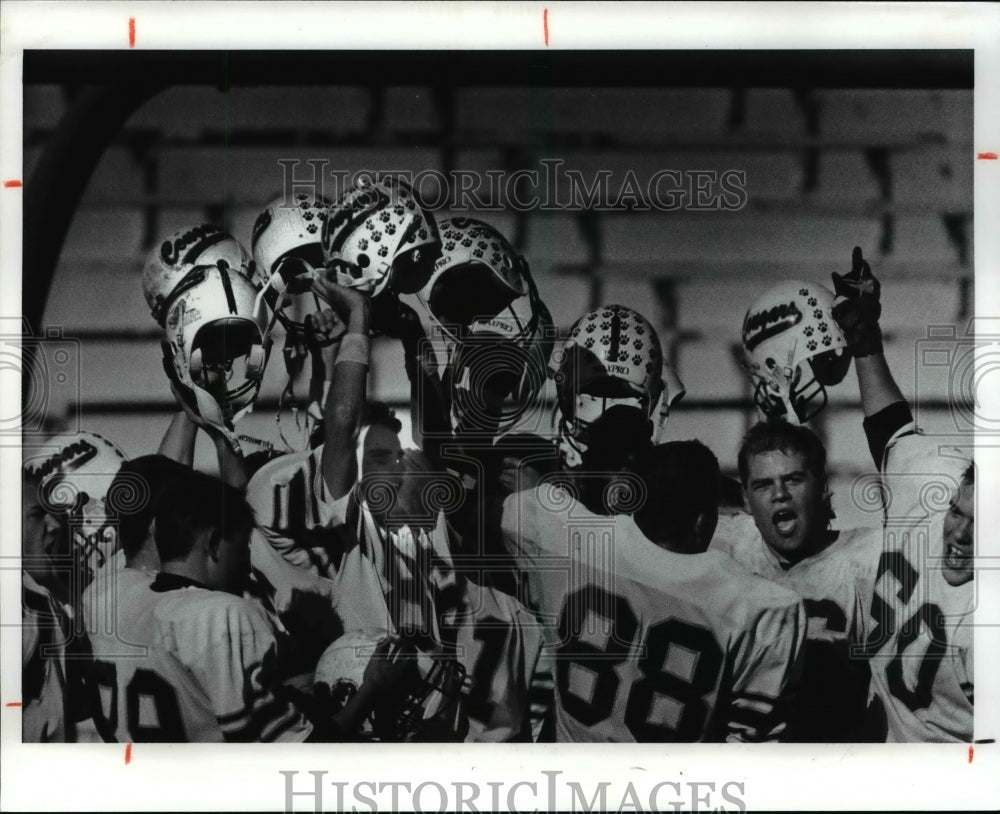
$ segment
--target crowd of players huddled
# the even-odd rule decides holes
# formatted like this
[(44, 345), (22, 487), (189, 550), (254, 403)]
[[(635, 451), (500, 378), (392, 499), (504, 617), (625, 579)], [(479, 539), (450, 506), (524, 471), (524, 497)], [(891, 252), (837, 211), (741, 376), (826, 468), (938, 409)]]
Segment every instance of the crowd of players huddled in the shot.
[[(971, 741), (974, 469), (970, 453), (921, 436), (885, 361), (879, 328), (880, 287), (859, 248), (832, 291), (811, 283), (780, 281), (748, 309), (742, 325), (747, 367), (763, 417), (733, 453), (743, 493), (722, 475), (715, 455), (698, 440), (660, 442), (665, 417), (683, 392), (649, 320), (631, 308), (610, 304), (585, 313), (564, 336), (556, 333), (524, 259), (492, 225), (464, 217), (436, 223), (402, 180), (384, 176), (349, 188), (334, 204), (302, 196), (274, 201), (256, 220), (248, 253), (234, 237), (208, 224), (175, 232), (151, 253), (142, 278), (146, 300), (163, 332), (163, 364), (179, 407), (156, 453), (128, 460), (110, 440), (84, 431), (25, 445), (23, 472), (23, 736), (25, 741), (775, 741)], [(862, 399), (857, 438), (866, 438), (881, 480), (883, 528), (834, 528), (823, 443), (807, 426), (854, 359)], [(236, 433), (240, 418), (254, 403), (267, 365), (284, 364), (288, 379), (281, 404), (303, 403), (301, 447), (280, 453)], [(412, 450), (400, 445), (401, 422), (386, 405), (367, 399), (371, 341), (376, 335), (400, 342), (410, 385)], [(191, 467), (197, 434), (206, 433), (217, 451), (218, 477)], [(546, 377), (554, 379), (555, 407), (541, 404)]]

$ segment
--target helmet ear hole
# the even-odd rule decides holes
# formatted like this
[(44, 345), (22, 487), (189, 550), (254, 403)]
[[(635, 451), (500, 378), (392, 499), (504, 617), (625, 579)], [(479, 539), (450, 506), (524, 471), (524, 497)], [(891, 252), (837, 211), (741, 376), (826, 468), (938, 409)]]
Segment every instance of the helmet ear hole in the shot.
[(849, 369), (852, 356), (845, 351), (830, 351), (818, 355), (809, 360), (816, 380), (824, 386), (831, 386), (839, 384), (845, 377)]

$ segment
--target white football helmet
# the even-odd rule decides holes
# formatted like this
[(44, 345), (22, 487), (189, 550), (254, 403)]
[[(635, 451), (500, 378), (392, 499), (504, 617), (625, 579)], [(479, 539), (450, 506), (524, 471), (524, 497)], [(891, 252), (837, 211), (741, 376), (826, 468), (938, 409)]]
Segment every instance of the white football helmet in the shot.
[(647, 417), (651, 417), (664, 389), (664, 358), (658, 335), (650, 323), (638, 312), (621, 305), (609, 305), (589, 312), (574, 323), (562, 347), (553, 352), (549, 366), (556, 383), (556, 420), (560, 447), (567, 466), (577, 465), (588, 444), (588, 430), (591, 424), (613, 406), (636, 407)]
[(443, 330), (457, 340), (461, 337), (461, 329), (478, 320), (487, 319), (501, 313), (518, 298), (529, 295), (527, 263), (502, 234), (488, 224), (470, 218), (454, 218), (439, 225), (442, 247), (431, 278), (418, 295)]
[(45, 442), (39, 450), (39, 454), (24, 461), (24, 470), (38, 480), (42, 503), (53, 514), (69, 514), (74, 547), (90, 573), (85, 581), (114, 554), (117, 546), (117, 529), (111, 524), (106, 505), (107, 492), (126, 457), (119, 447), (104, 437), (92, 432), (76, 432), (57, 436)]
[(322, 243), (322, 232), (330, 205), (325, 199), (298, 193), (290, 202), (283, 197), (272, 201), (255, 221), (251, 244), (257, 284), (270, 315), (267, 322), (280, 321), (288, 333), (303, 332), (305, 316), (322, 309), (322, 303), (311, 290), (313, 280), (325, 271)]
[(851, 360), (846, 341), (832, 314), (833, 293), (821, 285), (793, 280), (784, 282), (768, 290), (750, 306), (743, 321), (742, 341), (753, 386), (755, 403), (765, 416), (803, 423), (820, 413), (827, 401), (825, 386), (837, 385), (846, 376)]
[(199, 267), (190, 273), (182, 290), (176, 293), (166, 315), (166, 335), (178, 379), (193, 390), (200, 401), (206, 395), (217, 403), (227, 424), (231, 424), (250, 408), (258, 393), (268, 357), (268, 348), (260, 325), (254, 317), (257, 291), (247, 279), (219, 265)]
[[(417, 650), (412, 679), (407, 686), (379, 699), (362, 726), (362, 732), (382, 742), (462, 740), (467, 728), (460, 701), (466, 675), (464, 667), (454, 657), (432, 656)], [(386, 630), (364, 629), (345, 633), (329, 646), (317, 663), (314, 680), (314, 692), (320, 703), (328, 704), (329, 714), (336, 714), (362, 686), (365, 671), (379, 643), (391, 635)], [(395, 636), (386, 658), (395, 659), (401, 654), (403, 647)]]
[(194, 268), (224, 263), (229, 270), (240, 273), (249, 280), (253, 279), (255, 273), (248, 253), (236, 239), (218, 227), (210, 224), (201, 224), (184, 228), (173, 233), (148, 255), (143, 274), (143, 286), (144, 296), (154, 318), (162, 328), (166, 311), (186, 278)]
[(555, 336), (551, 315), (529, 280), (530, 293), (518, 297), (494, 316), (475, 319), (462, 331), (462, 339), (454, 344), (450, 372), (452, 425), (467, 431), (478, 426), (491, 428), (491, 435), (509, 433), (530, 408), (537, 403), (547, 377), (547, 367)]
[(409, 185), (402, 180), (387, 175), (376, 180), (366, 178), (346, 191), (331, 208), (322, 231), (322, 241), (325, 265), (336, 273), (336, 283), (376, 296), (391, 284), (396, 293), (414, 293), (424, 286), (440, 253), (440, 236), (432, 215), (420, 207)]

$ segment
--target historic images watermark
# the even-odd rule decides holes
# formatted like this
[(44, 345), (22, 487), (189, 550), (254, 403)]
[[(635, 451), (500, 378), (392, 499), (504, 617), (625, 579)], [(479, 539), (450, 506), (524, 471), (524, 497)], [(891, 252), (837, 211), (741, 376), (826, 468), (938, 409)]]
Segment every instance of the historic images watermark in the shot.
[(351, 172), (331, 167), (328, 159), (316, 158), (304, 159), (280, 159), (283, 195), (290, 206), (295, 196), (301, 194), (335, 200), (348, 188), (389, 176), (408, 182), (424, 210), (491, 212), (620, 211), (713, 211), (734, 212), (743, 208), (748, 200), (746, 171), (738, 169), (680, 169), (662, 168), (642, 177), (631, 168), (621, 173), (606, 168), (587, 172), (567, 166), (562, 158), (541, 158), (536, 167), (514, 169), (465, 170), (377, 171), (366, 169)]
[(282, 770), (284, 811), (349, 811), (355, 814), (408, 810), (419, 812), (476, 812), (569, 811), (582, 813), (616, 811), (649, 812), (678, 811), (746, 811), (745, 783), (734, 781), (651, 780), (640, 783), (599, 780), (583, 783), (562, 778), (563, 771), (543, 770), (536, 776), (514, 781), (453, 781), (445, 784), (431, 780), (417, 783), (385, 780), (344, 780), (333, 777), (326, 771), (306, 771)]

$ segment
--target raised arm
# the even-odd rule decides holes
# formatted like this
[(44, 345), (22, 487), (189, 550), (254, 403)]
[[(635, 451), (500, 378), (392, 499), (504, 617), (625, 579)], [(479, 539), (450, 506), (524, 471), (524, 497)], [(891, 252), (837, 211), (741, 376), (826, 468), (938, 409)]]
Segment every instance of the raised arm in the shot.
[(193, 466), (193, 457), (198, 425), (190, 419), (186, 409), (182, 409), (174, 415), (156, 453), (189, 466)]
[(848, 349), (854, 358), (864, 414), (864, 428), (875, 464), (880, 467), (885, 448), (892, 435), (912, 421), (910, 409), (891, 372), (884, 354), (882, 335), (879, 319), (881, 313), (880, 284), (873, 274), (859, 247), (853, 249), (851, 272), (845, 275), (832, 274), (836, 297), (833, 314), (848, 343)]
[(189, 466), (193, 466), (194, 452), (198, 428), (202, 429), (210, 438), (216, 450), (220, 478), (229, 485), (242, 490), (247, 486), (247, 472), (235, 433), (224, 417), (221, 409), (212, 397), (204, 391), (199, 395), (191, 388), (180, 381), (176, 374), (168, 345), (163, 344), (163, 366), (170, 382), (171, 390), (181, 409), (173, 418), (158, 448), (158, 453)]
[(370, 302), (363, 294), (319, 278), (313, 285), (314, 292), (331, 306), (336, 315), (326, 308), (311, 318), (311, 329), (319, 336), (330, 334), (337, 329), (337, 317), (347, 326), (333, 369), (330, 384), (323, 408), (324, 444), (322, 455), (322, 474), (331, 498), (335, 500), (347, 494), (357, 480), (356, 450), (366, 398), (369, 355)]

